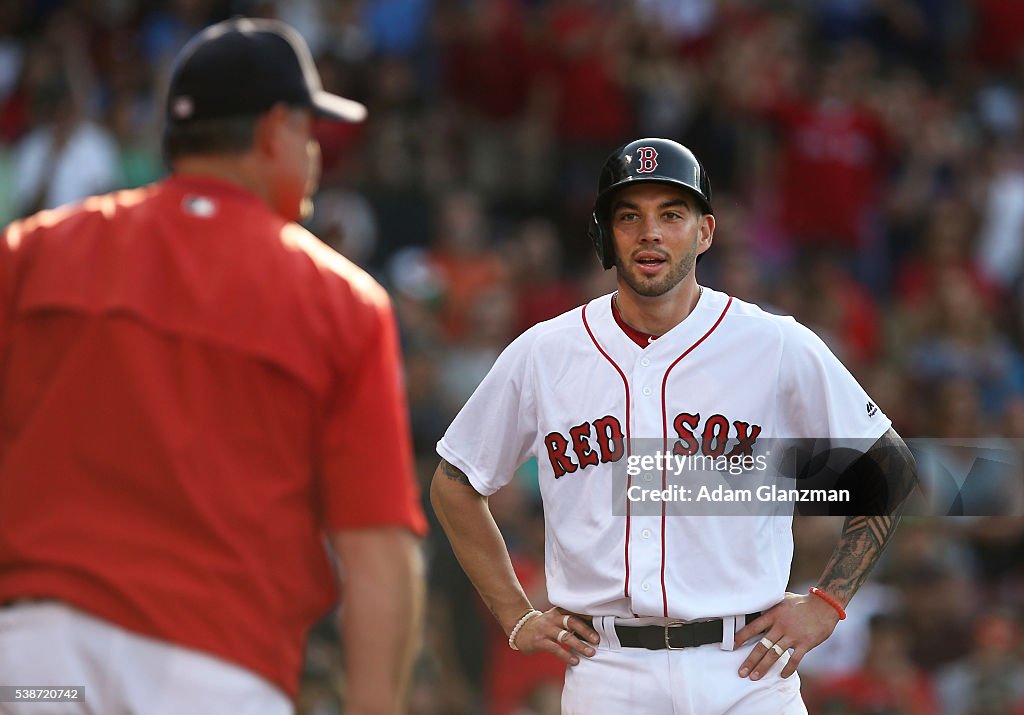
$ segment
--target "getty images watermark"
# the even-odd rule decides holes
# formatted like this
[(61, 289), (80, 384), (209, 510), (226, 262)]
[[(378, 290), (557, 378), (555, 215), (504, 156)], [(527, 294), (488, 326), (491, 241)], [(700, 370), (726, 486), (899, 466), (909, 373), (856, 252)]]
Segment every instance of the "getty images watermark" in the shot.
[(616, 516), (785, 515), (794, 511), (806, 515), (868, 515), (889, 513), (900, 502), (907, 516), (1024, 516), (1024, 439), (906, 439), (917, 466), (918, 483), (905, 503), (905, 487), (891, 467), (877, 468), (862, 458), (876, 440), (852, 439), (759, 439), (753, 444), (730, 441), (697, 443), (663, 438), (633, 438), (623, 456), (612, 465), (611, 508)]
[[(849, 489), (780, 488), (777, 484), (771, 483), (748, 487), (735, 486), (724, 483), (667, 484), (663, 487), (653, 487), (630, 483), (626, 489), (626, 497), (631, 502), (699, 502), (714, 503), (737, 502), (849, 502), (852, 496)], [(664, 477), (698, 474), (748, 475), (755, 472), (767, 474), (772, 465), (769, 454), (736, 454), (730, 455), (682, 454), (656, 451), (652, 454), (631, 454), (626, 461), (626, 474), (631, 478), (658, 472)]]

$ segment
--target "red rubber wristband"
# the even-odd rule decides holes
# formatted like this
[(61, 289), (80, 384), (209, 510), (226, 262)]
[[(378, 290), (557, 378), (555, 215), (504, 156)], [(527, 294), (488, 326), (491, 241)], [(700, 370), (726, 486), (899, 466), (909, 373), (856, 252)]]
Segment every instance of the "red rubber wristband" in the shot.
[(810, 587), (809, 593), (822, 599), (838, 612), (840, 620), (845, 620), (847, 616), (845, 611), (839, 603), (830, 596), (820, 589), (816, 587)]

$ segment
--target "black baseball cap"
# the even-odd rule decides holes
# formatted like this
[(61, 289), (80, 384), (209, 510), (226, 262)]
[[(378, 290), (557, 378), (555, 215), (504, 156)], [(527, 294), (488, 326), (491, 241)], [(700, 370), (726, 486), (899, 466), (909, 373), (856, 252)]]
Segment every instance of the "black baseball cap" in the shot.
[(366, 108), (361, 103), (324, 91), (308, 47), (299, 33), (287, 24), (273, 19), (234, 18), (208, 27), (189, 41), (179, 54), (172, 70), (166, 106), (168, 124), (180, 124), (195, 120), (260, 114), (278, 103), (310, 108), (318, 116), (345, 122), (359, 122), (366, 118)]

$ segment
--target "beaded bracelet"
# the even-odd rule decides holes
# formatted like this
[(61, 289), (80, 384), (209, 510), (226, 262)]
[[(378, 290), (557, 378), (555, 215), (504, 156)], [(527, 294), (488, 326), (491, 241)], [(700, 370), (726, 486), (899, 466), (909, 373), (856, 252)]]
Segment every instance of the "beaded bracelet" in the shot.
[(841, 620), (845, 620), (847, 616), (845, 611), (839, 603), (830, 596), (820, 589), (816, 587), (810, 587), (809, 593), (822, 599), (837, 611)]
[(515, 643), (515, 639), (518, 633), (528, 620), (534, 617), (543, 615), (542, 612), (531, 608), (517, 623), (512, 630), (509, 636), (508, 641), (510, 648), (515, 651), (519, 650)]

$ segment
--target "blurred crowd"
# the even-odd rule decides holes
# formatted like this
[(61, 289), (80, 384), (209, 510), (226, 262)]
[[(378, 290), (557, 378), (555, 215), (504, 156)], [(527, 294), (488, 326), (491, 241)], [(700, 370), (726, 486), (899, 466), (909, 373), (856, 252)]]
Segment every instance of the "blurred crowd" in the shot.
[[(923, 461), (970, 470), (977, 453), (956, 440), (995, 440), (1019, 460), (1024, 434), (1024, 1), (1000, 0), (3, 0), (0, 4), (0, 222), (110, 189), (137, 186), (161, 177), (161, 97), (174, 53), (201, 27), (234, 14), (278, 17), (295, 25), (310, 43), (327, 88), (367, 103), (371, 118), (362, 126), (318, 127), (326, 167), (311, 230), (372, 273), (392, 292), (401, 325), (417, 458), (424, 486), (438, 461), (432, 447), (504, 346), (527, 327), (614, 289), (614, 275), (600, 270), (584, 233), (601, 163), (616, 146), (633, 137), (664, 136), (684, 142), (701, 157), (712, 179), (718, 227), (699, 282), (803, 321), (825, 339), (907, 438), (927, 438)], [(1024, 665), (1019, 610), (1024, 601), (1024, 519), (1002, 516), (907, 519), (870, 581), (849, 607), (851, 617), (800, 668), (811, 713), (825, 715), (1024, 715)], [(427, 540), (431, 580), (428, 626), (409, 711), (422, 715), (557, 713), (562, 671), (557, 660), (514, 655), (458, 567), (438, 527)], [(544, 603), (543, 526), (534, 465), (526, 464), (519, 479), (490, 500), (522, 579), (538, 608)], [(340, 713), (337, 639), (327, 621), (311, 635), (301, 707), (304, 715)], [(804, 589), (818, 577), (841, 525), (831, 518), (798, 519), (792, 590)], [(1020, 514), (1024, 478), (1019, 469), (990, 483), (974, 514)]]

